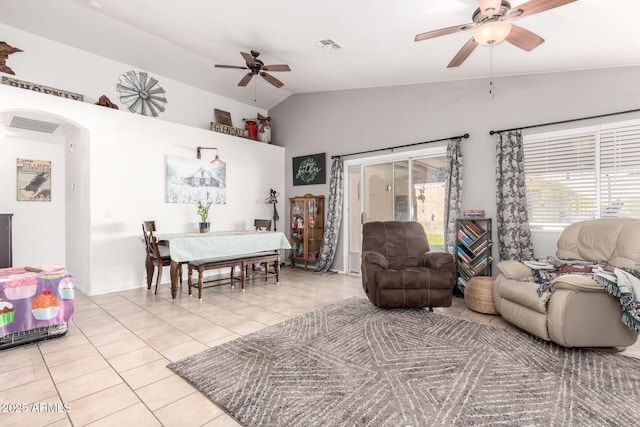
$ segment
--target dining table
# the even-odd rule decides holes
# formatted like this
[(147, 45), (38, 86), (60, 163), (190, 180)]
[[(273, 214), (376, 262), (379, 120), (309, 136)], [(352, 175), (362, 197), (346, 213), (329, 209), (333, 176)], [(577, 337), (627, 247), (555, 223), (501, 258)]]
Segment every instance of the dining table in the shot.
[(241, 258), (260, 252), (285, 250), (292, 248), (284, 233), (273, 231), (243, 230), (240, 231), (225, 231), (202, 233), (178, 233), (170, 234), (160, 233), (156, 234), (158, 241), (165, 241), (168, 247), (171, 260), (170, 268), (172, 300), (176, 298), (180, 271), (179, 266), (183, 263), (196, 260), (234, 257)]

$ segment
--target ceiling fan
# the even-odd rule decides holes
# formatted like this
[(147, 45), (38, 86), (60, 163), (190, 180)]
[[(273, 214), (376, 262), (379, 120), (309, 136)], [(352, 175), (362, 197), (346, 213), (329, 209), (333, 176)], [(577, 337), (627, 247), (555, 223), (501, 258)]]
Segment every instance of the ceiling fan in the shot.
[(282, 82), (266, 72), (267, 71), (273, 72), (282, 71), (290, 71), (290, 67), (286, 64), (266, 65), (260, 60), (258, 58), (260, 52), (251, 49), (250, 54), (245, 52), (240, 52), (246, 63), (246, 66), (223, 65), (217, 64), (214, 66), (220, 68), (245, 69), (251, 70), (239, 81), (238, 86), (246, 86), (255, 75), (260, 75), (271, 84), (278, 88), (282, 87), (284, 85)]
[(449, 68), (460, 66), (479, 44), (492, 45), (499, 43), (505, 40), (522, 49), (530, 51), (545, 41), (543, 38), (532, 32), (509, 22), (552, 9), (572, 2), (577, 0), (531, 0), (513, 8), (509, 2), (504, 0), (479, 0), (480, 7), (472, 14), (472, 23), (444, 28), (415, 35), (415, 42), (434, 38), (471, 29), (475, 29), (473, 36), (458, 52), (447, 66)]

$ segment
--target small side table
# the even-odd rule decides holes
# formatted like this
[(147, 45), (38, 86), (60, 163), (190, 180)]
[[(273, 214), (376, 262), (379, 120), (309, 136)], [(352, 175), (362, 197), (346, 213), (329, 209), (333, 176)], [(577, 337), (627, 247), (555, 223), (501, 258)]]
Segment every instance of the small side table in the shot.
[(465, 289), (464, 295), (465, 303), (471, 310), (486, 314), (499, 314), (494, 305), (493, 292), (493, 287), (495, 280), (495, 278), (488, 276), (477, 276), (470, 279)]

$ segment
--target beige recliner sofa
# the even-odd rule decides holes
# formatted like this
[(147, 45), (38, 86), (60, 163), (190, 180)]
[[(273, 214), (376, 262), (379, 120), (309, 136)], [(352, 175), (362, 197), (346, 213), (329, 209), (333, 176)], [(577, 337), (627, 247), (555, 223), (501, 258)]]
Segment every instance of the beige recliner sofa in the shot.
[[(611, 296), (589, 276), (574, 274), (560, 275), (552, 280), (551, 291), (538, 296), (538, 284), (518, 280), (532, 275), (532, 269), (517, 261), (501, 261), (497, 266), (500, 272), (496, 279), (494, 287), (494, 301), (496, 308), (503, 318), (516, 326), (545, 340), (551, 341), (566, 347), (625, 347), (633, 344), (639, 335), (623, 324), (621, 304), (618, 298)], [(588, 261), (605, 261), (619, 268), (640, 268), (640, 220), (629, 218), (610, 218), (577, 222), (565, 228), (557, 243), (557, 257), (580, 259)]]

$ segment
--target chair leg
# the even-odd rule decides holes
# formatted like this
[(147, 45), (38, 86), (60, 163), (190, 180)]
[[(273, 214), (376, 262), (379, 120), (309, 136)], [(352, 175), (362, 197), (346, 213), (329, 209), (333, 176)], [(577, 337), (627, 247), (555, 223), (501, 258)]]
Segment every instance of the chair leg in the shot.
[(155, 293), (156, 295), (158, 292), (158, 285), (160, 284), (161, 280), (163, 267), (162, 265), (158, 265), (158, 272), (156, 280)]
[(151, 289), (152, 279), (153, 281), (154, 266), (153, 262), (150, 256), (148, 255), (147, 255), (145, 264), (146, 266), (146, 272), (147, 276), (146, 277), (148, 288), (149, 289)]
[(279, 256), (274, 263), (276, 280), (276, 284), (279, 284), (280, 266), (280, 261)]
[(188, 268), (188, 276), (187, 280), (188, 286), (188, 292), (189, 296), (192, 296), (192, 276), (193, 270), (191, 265), (189, 265)]

